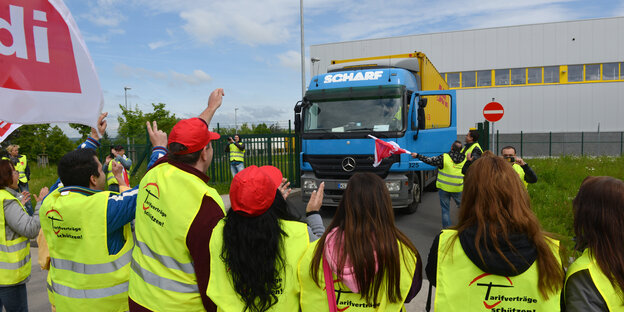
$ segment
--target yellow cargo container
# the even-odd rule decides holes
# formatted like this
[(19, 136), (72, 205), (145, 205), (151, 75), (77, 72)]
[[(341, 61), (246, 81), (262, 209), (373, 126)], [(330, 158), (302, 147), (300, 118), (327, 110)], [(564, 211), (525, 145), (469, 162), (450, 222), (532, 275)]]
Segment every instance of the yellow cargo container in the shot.
[[(423, 52), (415, 52), (413, 53), (379, 56), (364, 58), (337, 60), (332, 60), (328, 70), (329, 72), (333, 71), (351, 69), (373, 67), (383, 67), (402, 68), (408, 70), (414, 74), (420, 83), (420, 90), (426, 91), (439, 90), (449, 90), (447, 82)], [(450, 116), (451, 105), (449, 96), (433, 96), (428, 98), (428, 103), (425, 109), (426, 124), (425, 129), (449, 127), (451, 123)]]

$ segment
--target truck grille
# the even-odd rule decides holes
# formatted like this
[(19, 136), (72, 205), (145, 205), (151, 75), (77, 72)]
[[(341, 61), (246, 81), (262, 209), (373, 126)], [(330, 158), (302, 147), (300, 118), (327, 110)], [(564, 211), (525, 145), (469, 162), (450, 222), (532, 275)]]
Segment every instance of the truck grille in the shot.
[[(303, 161), (310, 163), (317, 178), (344, 179), (349, 179), (355, 172), (369, 172), (377, 174), (382, 178), (386, 177), (392, 164), (400, 161), (400, 155), (393, 155), (383, 160), (378, 167), (373, 167), (374, 159), (374, 155), (370, 154), (364, 155), (312, 155), (304, 154)], [(355, 161), (355, 165), (353, 171), (345, 171), (343, 168), (343, 162), (347, 157), (351, 157)]]

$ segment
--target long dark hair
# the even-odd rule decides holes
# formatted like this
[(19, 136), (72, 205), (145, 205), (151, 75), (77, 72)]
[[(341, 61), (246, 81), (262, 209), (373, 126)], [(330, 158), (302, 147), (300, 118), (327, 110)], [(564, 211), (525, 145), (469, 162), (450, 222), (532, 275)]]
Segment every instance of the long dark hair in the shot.
[(624, 245), (624, 193), (624, 181), (615, 178), (603, 176), (599, 177), (587, 177), (583, 182), (576, 197), (573, 201), (574, 219), (574, 230), (577, 242), (577, 249), (589, 248), (589, 251), (596, 260), (602, 272), (607, 276), (620, 298), (624, 301), (623, 289), (624, 291), (624, 250), (620, 247)]
[[(14, 181), (13, 178), (14, 165), (8, 160), (4, 160), (0, 160), (0, 189), (7, 187), (11, 187), (12, 186)], [(1, 205), (3, 203), (0, 203), (0, 207)]]
[(348, 184), (331, 223), (319, 241), (311, 263), (311, 277), (319, 287), (319, 278), (320, 266), (328, 234), (336, 227), (342, 235), (342, 250), (338, 251), (338, 270), (337, 275), (342, 275), (347, 257), (351, 263), (361, 296), (369, 303), (376, 301), (383, 282), (387, 280), (387, 297), (390, 302), (398, 302), (402, 300), (400, 285), (401, 261), (398, 240), (417, 257), (418, 252), (410, 241), (395, 225), (391, 199), (384, 181), (377, 175), (370, 173), (356, 173), (349, 179)]
[(509, 164), (501, 157), (496, 156), (490, 151), (485, 151), (481, 157), (472, 164), (464, 179), (464, 186), (458, 223), (454, 228), (460, 233), (475, 226), (477, 230), (474, 243), (479, 256), (483, 262), (483, 257), (479, 242), (492, 242), (496, 253), (501, 256), (511, 269), (517, 270), (511, 262), (503, 253), (499, 245), (499, 237), (502, 237), (511, 250), (516, 250), (509, 238), (510, 233), (520, 233), (525, 234), (537, 249), (538, 287), (543, 298), (547, 299), (551, 295), (555, 294), (563, 287), (564, 271), (551, 250), (549, 243), (545, 238), (551, 234), (544, 232), (537, 218), (531, 210), (529, 197), (517, 174)]
[(280, 228), (279, 219), (294, 220), (287, 210), (287, 204), (278, 189), (273, 204), (266, 212), (259, 216), (251, 217), (230, 209), (226, 217), (223, 232), (223, 244), (221, 257), (229, 271), (233, 281), (234, 288), (245, 305), (244, 311), (249, 310), (253, 312), (265, 311), (278, 302), (277, 295), (273, 292), (278, 289), (282, 283), (278, 281), (281, 272), (284, 268), (285, 262), (283, 248), (283, 237), (288, 235)]

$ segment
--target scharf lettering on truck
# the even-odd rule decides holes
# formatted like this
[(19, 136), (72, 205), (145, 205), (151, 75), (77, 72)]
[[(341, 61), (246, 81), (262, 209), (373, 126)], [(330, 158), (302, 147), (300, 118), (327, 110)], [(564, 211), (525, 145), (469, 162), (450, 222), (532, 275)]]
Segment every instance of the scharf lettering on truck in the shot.
[(383, 75), (383, 71), (364, 71), (366, 72), (349, 73), (331, 74), (327, 74), (324, 79), (324, 83), (332, 83), (339, 82), (354, 81), (377, 80)]

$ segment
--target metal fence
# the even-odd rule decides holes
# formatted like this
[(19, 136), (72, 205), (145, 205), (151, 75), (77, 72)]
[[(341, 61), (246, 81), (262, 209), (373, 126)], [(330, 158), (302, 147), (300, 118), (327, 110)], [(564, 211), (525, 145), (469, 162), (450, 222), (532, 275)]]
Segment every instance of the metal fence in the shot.
[[(624, 156), (624, 132), (589, 132), (555, 133), (551, 132), (545, 133), (534, 133), (502, 134), (496, 131), (494, 145), (496, 154), (500, 154), (501, 148), (508, 146), (515, 146), (517, 153), (521, 157), (527, 157), (562, 156), (566, 155), (585, 156)], [(462, 142), (464, 136), (458, 136)]]
[[(300, 185), (300, 180), (298, 140), (296, 134), (254, 134), (252, 135), (241, 135), (241, 140), (245, 145), (245, 166), (249, 166), (254, 165), (258, 166), (271, 165), (280, 169), (282, 173), (291, 183), (292, 188)], [(225, 150), (228, 145), (227, 136), (222, 136), (221, 139), (212, 142), (213, 152), (213, 159), (207, 174), (210, 176), (212, 183), (230, 183), (232, 178), (230, 169), (229, 154)], [(134, 161), (133, 166), (130, 171), (132, 177), (139, 171), (141, 167), (147, 164), (151, 151), (151, 145), (141, 144), (132, 144), (126, 147), (126, 154)], [(99, 150), (99, 158), (103, 161), (110, 151), (111, 146), (103, 144)]]

